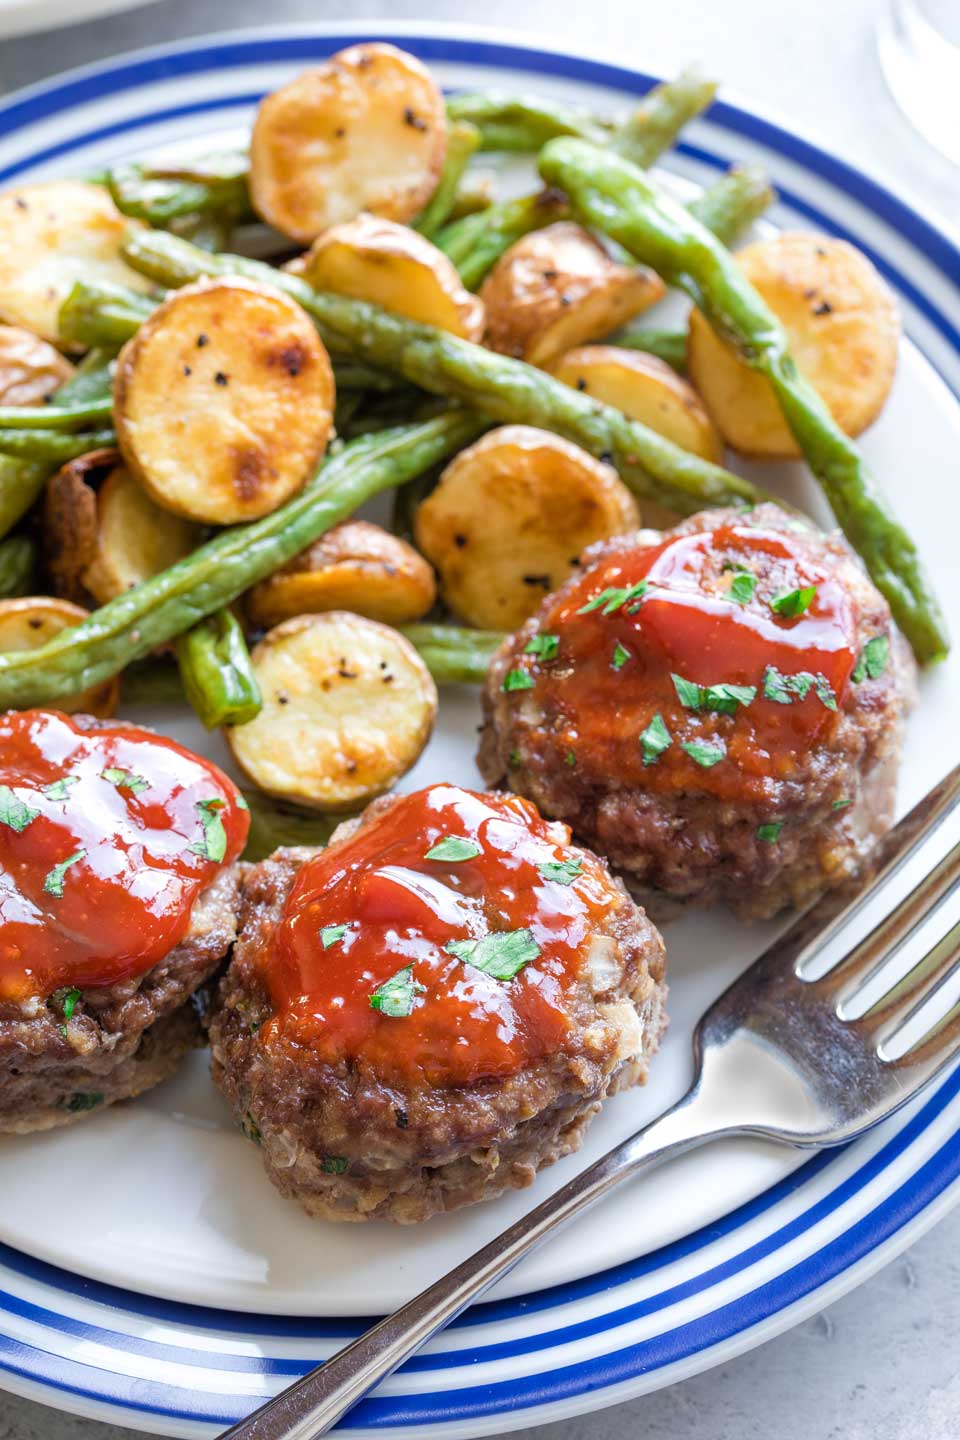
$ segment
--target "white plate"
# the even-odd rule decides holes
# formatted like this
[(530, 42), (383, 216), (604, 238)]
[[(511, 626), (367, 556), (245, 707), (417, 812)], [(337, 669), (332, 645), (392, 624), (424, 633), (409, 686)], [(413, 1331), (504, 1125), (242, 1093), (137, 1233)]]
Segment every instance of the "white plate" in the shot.
[(102, 17), (123, 10), (137, 8), (149, 0), (0, 0), (0, 38), (55, 29)]
[[(260, 1172), (254, 1151), (235, 1133), (198, 1057), (168, 1085), (77, 1130), (0, 1143), (0, 1374), (11, 1387), (72, 1409), (174, 1434), (211, 1435), (356, 1331), (360, 1318), (393, 1305), (494, 1233), (573, 1172), (570, 1160), (539, 1178), (535, 1190), (433, 1222), (418, 1231), (317, 1225), (279, 1198)], [(950, 1078), (936, 1095), (840, 1154), (805, 1161), (759, 1142), (733, 1142), (694, 1154), (616, 1196), (515, 1272), (500, 1290), (354, 1412), (346, 1425), (358, 1433), (476, 1435), (552, 1419), (663, 1384), (764, 1338), (826, 1301), (908, 1239), (955, 1197), (960, 1080)], [(960, 628), (954, 540), (958, 518), (960, 343), (956, 290), (960, 259), (945, 238), (873, 182), (745, 110), (722, 105), (693, 125), (669, 169), (699, 183), (734, 159), (762, 162), (782, 191), (774, 222), (847, 234), (874, 256), (901, 296), (908, 334), (893, 397), (863, 445), (881, 481), (903, 510)], [(256, 95), (359, 34), (344, 25), (200, 39), (78, 72), (10, 99), (0, 108), (0, 181), (73, 173), (157, 147), (218, 145), (244, 133)], [(679, 1095), (690, 1073), (689, 1035), (697, 1014), (773, 933), (714, 913), (687, 916), (668, 928), (672, 1027), (647, 1089), (611, 1101), (591, 1131), (583, 1158), (593, 1157)], [(493, 35), (471, 38), (450, 27), (364, 26), (416, 50), (447, 85), (536, 90), (620, 111), (651, 79), (607, 64), (534, 50)], [(906, 807), (938, 778), (955, 755), (960, 673), (952, 661), (926, 678), (907, 748), (901, 798)], [(450, 691), (443, 696), (439, 732), (404, 788), (441, 778), (479, 783), (472, 759), (478, 708), (472, 694)], [(768, 484), (817, 509), (816, 496), (800, 467), (752, 467)], [(143, 717), (222, 760), (223, 751), (178, 711)]]

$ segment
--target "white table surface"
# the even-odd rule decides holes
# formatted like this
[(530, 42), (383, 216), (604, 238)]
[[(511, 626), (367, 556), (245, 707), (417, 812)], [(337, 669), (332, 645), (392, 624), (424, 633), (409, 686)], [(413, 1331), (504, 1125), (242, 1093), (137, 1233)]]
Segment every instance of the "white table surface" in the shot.
[[(72, 66), (159, 41), (247, 25), (340, 18), (441, 19), (511, 27), (552, 43), (606, 49), (645, 68), (668, 73), (695, 59), (744, 97), (791, 117), (796, 127), (884, 177), (900, 193), (960, 226), (960, 175), (913, 134), (888, 96), (875, 56), (874, 31), (884, 0), (600, 0), (459, 0), (269, 0), (163, 0), (128, 14), (0, 44), (0, 93)], [(960, 1209), (907, 1254), (814, 1320), (723, 1367), (633, 1403), (521, 1434), (525, 1440), (768, 1440), (954, 1440), (960, 1437), (960, 1371), (956, 1361), (960, 1320)], [(0, 1440), (132, 1440), (131, 1432), (58, 1414), (36, 1404), (0, 1395)]]

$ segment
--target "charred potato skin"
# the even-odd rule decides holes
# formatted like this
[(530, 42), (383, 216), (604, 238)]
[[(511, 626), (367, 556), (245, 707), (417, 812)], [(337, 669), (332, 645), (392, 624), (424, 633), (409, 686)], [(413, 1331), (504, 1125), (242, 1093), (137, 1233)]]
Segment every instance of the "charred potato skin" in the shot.
[(363, 210), (400, 222), (410, 220), (424, 207), (440, 179), (446, 152), (446, 114), (442, 94), (428, 71), (415, 57), (388, 44), (375, 42), (349, 46), (266, 97), (259, 106), (251, 139), (251, 192), (257, 213), (283, 233), (303, 244), (310, 244), (326, 227), (352, 219)]
[[(64, 599), (47, 596), (29, 596), (20, 598), (0, 600), (0, 652), (37, 649), (63, 630), (86, 620), (89, 611)], [(115, 677), (70, 698), (58, 701), (57, 708), (66, 713), (81, 713), (109, 719), (116, 711), (120, 693), (120, 680)]]
[(484, 281), (479, 293), (487, 315), (486, 342), (489, 348), (544, 368), (565, 351), (605, 336), (659, 300), (665, 292), (662, 281), (648, 268), (618, 264), (589, 232), (573, 222), (561, 221), (529, 233), (509, 247)]
[(436, 489), (417, 507), (414, 524), (414, 541), (436, 568), (445, 602), (467, 623), (482, 629), (513, 630), (535, 611), (545, 595), (568, 579), (582, 549), (598, 540), (635, 530), (641, 521), (636, 501), (612, 468), (557, 435), (531, 427), (514, 425), (493, 430), (455, 457), (446, 468)]
[(114, 448), (104, 448), (79, 457), (63, 466), (47, 483), (44, 499), (42, 534), (44, 562), (55, 596), (82, 607), (88, 607), (95, 599), (86, 582), (87, 572), (96, 559), (98, 544), (97, 489), (99, 483), (120, 461), (119, 451)]
[(254, 721), (225, 731), (234, 760), (243, 773), (267, 795), (329, 812), (350, 812), (387, 790), (416, 763), (432, 732), (438, 706), (437, 688), (421, 657), (405, 637), (379, 622), (341, 611), (292, 618), (271, 629), (251, 652), (264, 706)]
[(367, 213), (324, 232), (295, 268), (313, 287), (370, 301), (420, 323), (430, 324), (478, 344), (485, 330), (484, 306), (478, 297), (466, 290), (454, 265), (434, 244), (409, 227)]
[(158, 506), (197, 522), (224, 525), (261, 517), (300, 490), (323, 455), (332, 427), (334, 383), (328, 355), (307, 315), (293, 300), (254, 281), (232, 277), (189, 285), (169, 296), (120, 352), (114, 385), (114, 409), (118, 443), (126, 465)]
[(551, 373), (567, 384), (645, 424), (689, 451), (718, 464), (722, 460), (723, 445), (717, 430), (696, 390), (667, 364), (656, 356), (611, 345), (581, 346), (564, 354), (550, 366)]
[(347, 521), (329, 531), (288, 564), (247, 593), (245, 604), (248, 619), (257, 627), (268, 628), (296, 616), (342, 609), (393, 626), (412, 623), (426, 615), (436, 601), (436, 585), (432, 567), (412, 546), (378, 526), (366, 521)]
[[(886, 401), (895, 376), (901, 323), (895, 298), (866, 256), (845, 241), (803, 232), (786, 232), (739, 250), (737, 258), (744, 273), (785, 326), (796, 365), (819, 393), (841, 428), (852, 437), (861, 434), (877, 418)], [(687, 369), (725, 441), (739, 453), (759, 458), (797, 458), (802, 454), (785, 421), (768, 380), (748, 367), (725, 341), (718, 338), (701, 312), (692, 310), (688, 335)]]
[(74, 366), (52, 345), (22, 327), (0, 324), (0, 406), (34, 406), (42, 404), (74, 373)]

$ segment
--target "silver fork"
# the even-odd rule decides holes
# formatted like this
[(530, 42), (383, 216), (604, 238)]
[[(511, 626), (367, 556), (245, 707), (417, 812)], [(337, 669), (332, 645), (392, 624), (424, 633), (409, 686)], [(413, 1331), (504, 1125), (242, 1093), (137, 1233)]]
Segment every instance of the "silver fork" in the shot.
[(828, 894), (802, 915), (703, 1015), (694, 1035), (695, 1079), (689, 1091), (675, 1106), (602, 1157), (460, 1265), (226, 1433), (220, 1440), (312, 1440), (328, 1431), (357, 1402), (547, 1238), (619, 1184), (678, 1154), (721, 1136), (754, 1135), (800, 1148), (828, 1147), (851, 1140), (904, 1105), (943, 1070), (960, 1050), (960, 1001), (899, 1055), (894, 1042), (947, 984), (960, 956), (960, 922), (947, 931), (917, 964), (859, 1017), (851, 1019), (858, 998), (875, 988), (889, 962), (960, 883), (959, 843), (821, 979), (807, 978), (813, 962), (920, 849), (960, 799), (960, 765), (889, 833), (882, 844), (878, 874), (852, 895)]

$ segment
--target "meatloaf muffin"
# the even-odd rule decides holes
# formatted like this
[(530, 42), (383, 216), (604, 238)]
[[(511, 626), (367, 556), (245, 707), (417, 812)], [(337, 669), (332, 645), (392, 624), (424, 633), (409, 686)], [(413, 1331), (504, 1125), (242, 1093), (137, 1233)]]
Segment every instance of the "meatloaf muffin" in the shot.
[(271, 1181), (314, 1216), (335, 1220), (387, 1219), (407, 1224), (530, 1184), (539, 1169), (576, 1150), (603, 1097), (643, 1080), (664, 1025), (663, 945), (657, 932), (598, 857), (571, 845), (567, 826), (544, 822), (531, 804), (516, 797), (439, 785), (412, 795), (375, 801), (360, 820), (341, 825), (326, 851), (281, 850), (246, 875), (239, 941), (221, 987), (210, 1030), (214, 1078), (248, 1137), (258, 1143)]
[(203, 1040), (194, 998), (220, 964), (235, 936), (240, 875), (233, 862), (243, 845), (249, 823), (237, 790), (221, 771), (173, 743), (135, 727), (35, 710), (0, 715), (0, 1132), (22, 1133), (74, 1122), (117, 1100), (133, 1097), (171, 1075), (185, 1052)]
[(801, 905), (868, 865), (875, 842), (891, 823), (904, 719), (913, 695), (914, 666), (883, 599), (840, 536), (824, 534), (767, 503), (748, 511), (708, 511), (661, 535), (650, 531), (605, 542), (586, 550), (578, 573), (500, 648), (489, 669), (479, 764), (488, 784), (507, 783), (596, 849), (641, 893), (662, 892), (678, 901), (725, 901), (744, 918), (769, 916), (788, 905)]

